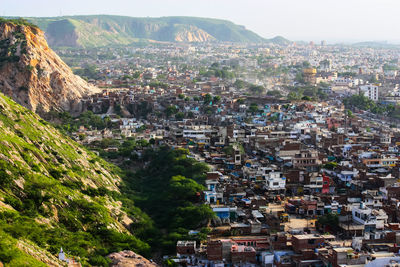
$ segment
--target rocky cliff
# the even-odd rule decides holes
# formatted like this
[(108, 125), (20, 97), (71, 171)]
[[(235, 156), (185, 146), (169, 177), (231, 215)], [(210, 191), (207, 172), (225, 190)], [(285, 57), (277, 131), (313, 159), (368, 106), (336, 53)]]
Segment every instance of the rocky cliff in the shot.
[(182, 29), (181, 29), (174, 34), (174, 40), (178, 42), (202, 42), (213, 41), (216, 39), (215, 38), (203, 30), (200, 29), (196, 27), (192, 26), (187, 27), (183, 26)]
[(137, 254), (132, 251), (124, 250), (124, 251), (113, 253), (107, 257), (111, 259), (111, 263), (110, 266), (113, 267), (130, 267), (134, 266), (147, 267), (157, 267), (158, 265)]
[(47, 112), (51, 110), (62, 110), (69, 111), (73, 113), (81, 111), (80, 100), (83, 96), (97, 92), (99, 89), (90, 85), (78, 76), (74, 75), (69, 67), (49, 48), (45, 38), (44, 32), (38, 28), (30, 25), (25, 25), (7, 21), (5, 22), (0, 22), (0, 91), (11, 97), (18, 103), (38, 113)]

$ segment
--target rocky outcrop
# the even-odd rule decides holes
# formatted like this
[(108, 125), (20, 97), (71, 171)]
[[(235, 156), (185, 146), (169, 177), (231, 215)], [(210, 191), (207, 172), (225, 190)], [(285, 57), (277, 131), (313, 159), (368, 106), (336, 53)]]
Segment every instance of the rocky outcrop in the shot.
[(90, 85), (78, 76), (74, 75), (69, 67), (58, 57), (56, 53), (49, 48), (44, 36), (44, 32), (38, 28), (31, 26), (13, 24), (12, 22), (0, 23), (0, 91), (14, 99), (18, 103), (40, 114), (53, 110), (62, 110), (76, 113), (81, 111), (81, 107), (80, 102), (82, 97), (99, 91), (99, 89)]
[(205, 42), (217, 40), (215, 38), (203, 30), (199, 29), (196, 27), (190, 26), (189, 28), (185, 29), (182, 30), (176, 33), (174, 39), (178, 42)]
[(130, 267), (134, 266), (141, 267), (157, 267), (158, 265), (137, 254), (132, 251), (124, 250), (124, 251), (113, 253), (108, 256), (108, 258), (110, 258), (112, 262), (110, 266), (115, 267)]

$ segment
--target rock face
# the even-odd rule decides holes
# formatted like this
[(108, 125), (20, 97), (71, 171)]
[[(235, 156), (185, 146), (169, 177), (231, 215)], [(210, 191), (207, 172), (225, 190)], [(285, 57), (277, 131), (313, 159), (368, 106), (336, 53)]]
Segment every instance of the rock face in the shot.
[(188, 26), (190, 27), (185, 27), (182, 29), (176, 32), (174, 39), (175, 41), (180, 42), (204, 42), (211, 41), (215, 40), (215, 38), (203, 30), (199, 29), (198, 28), (193, 26)]
[(113, 253), (108, 256), (108, 258), (110, 258), (112, 262), (110, 266), (117, 267), (130, 267), (134, 266), (149, 267), (157, 267), (158, 265), (135, 253), (131, 251), (124, 250), (124, 251)]
[(58, 57), (56, 53), (49, 48), (44, 36), (44, 32), (35, 27), (23, 25), (17, 25), (10, 22), (0, 23), (0, 91), (14, 99), (18, 103), (40, 114), (52, 110), (62, 110), (76, 113), (81, 111), (80, 101), (83, 96), (94, 93), (99, 91), (99, 89), (90, 85), (78, 76), (74, 75), (69, 67)]

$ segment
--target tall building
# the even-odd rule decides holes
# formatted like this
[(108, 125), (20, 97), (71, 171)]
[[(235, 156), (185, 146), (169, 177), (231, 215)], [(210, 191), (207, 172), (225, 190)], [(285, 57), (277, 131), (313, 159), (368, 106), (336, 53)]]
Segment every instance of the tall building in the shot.
[(326, 59), (320, 62), (320, 69), (322, 69), (324, 71), (331, 71), (332, 65), (332, 60), (330, 59)]
[(366, 84), (368, 85), (363, 85), (359, 86), (359, 93), (362, 94), (370, 99), (374, 101), (378, 101), (379, 95), (379, 86), (371, 84)]
[(316, 76), (317, 70), (314, 68), (307, 68), (303, 69), (303, 75), (305, 82), (312, 84), (315, 84), (316, 82)]

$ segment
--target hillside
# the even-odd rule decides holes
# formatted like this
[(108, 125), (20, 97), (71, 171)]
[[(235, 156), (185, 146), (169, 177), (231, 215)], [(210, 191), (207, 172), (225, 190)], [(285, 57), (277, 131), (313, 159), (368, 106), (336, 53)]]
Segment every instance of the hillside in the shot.
[[(109, 261), (104, 257), (110, 253), (127, 249), (146, 254), (151, 247), (131, 234), (127, 229), (136, 224), (149, 225), (148, 218), (138, 209), (132, 205), (121, 205), (127, 202), (119, 192), (119, 186), (122, 182), (118, 169), (63, 135), (31, 111), (19, 105), (7, 97), (0, 93), (0, 261), (9, 266), (41, 266), (40, 261), (56, 267), (60, 264), (55, 257), (61, 247), (71, 255), (80, 258), (81, 262), (96, 265), (107, 265)], [(141, 228), (135, 228), (138, 232)]]
[(73, 113), (81, 111), (80, 101), (83, 96), (99, 91), (100, 90), (90, 85), (78, 76), (74, 75), (71, 70), (48, 46), (43, 31), (36, 27), (22, 22), (22, 20), (0, 20), (0, 91), (14, 99), (15, 101), (37, 113), (43, 113), (52, 110), (60, 110), (69, 111)]
[(84, 47), (84, 48), (115, 45), (126, 45), (139, 40), (149, 40), (175, 42), (206, 42), (211, 41), (234, 42), (261, 42), (268, 41), (243, 26), (237, 25), (229, 21), (216, 19), (189, 17), (176, 17), (142, 18), (105, 15), (89, 15), (87, 16), (73, 16), (59, 17), (37, 18), (26, 18), (31, 22), (37, 25), (46, 32), (46, 37), (51, 47), (67, 46), (72, 47)]

